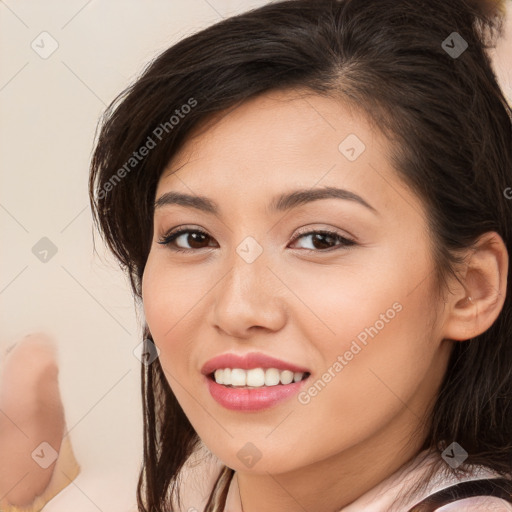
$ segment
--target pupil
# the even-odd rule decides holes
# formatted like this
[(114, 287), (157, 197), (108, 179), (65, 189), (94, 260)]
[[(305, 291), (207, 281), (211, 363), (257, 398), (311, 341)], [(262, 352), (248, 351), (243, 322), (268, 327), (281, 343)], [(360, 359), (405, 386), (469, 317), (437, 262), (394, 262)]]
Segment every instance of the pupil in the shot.
[[(318, 233), (313, 236), (318, 240), (319, 238), (320, 240), (320, 245), (324, 244), (325, 246), (326, 244), (326, 243), (325, 239), (329, 238), (333, 239), (332, 238), (330, 235), (319, 233)], [(316, 248), (316, 245), (315, 246)]]
[(188, 244), (192, 247), (197, 247), (194, 245), (195, 243), (200, 245), (201, 242), (197, 240), (197, 237), (202, 237), (206, 236), (200, 233), (192, 233), (188, 235), (190, 236), (188, 237), (192, 237), (193, 242)]

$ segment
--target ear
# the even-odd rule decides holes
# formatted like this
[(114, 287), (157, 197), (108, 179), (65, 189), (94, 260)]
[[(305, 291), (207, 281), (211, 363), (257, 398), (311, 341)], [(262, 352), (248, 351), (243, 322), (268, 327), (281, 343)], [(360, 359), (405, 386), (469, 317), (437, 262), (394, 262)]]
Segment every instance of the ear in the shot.
[(468, 250), (465, 260), (464, 269), (460, 274), (456, 286), (456, 290), (451, 293), (447, 299), (445, 311), (446, 318), (443, 330), (443, 338), (461, 341), (470, 339), (483, 333), (493, 324), (501, 312), (506, 297), (509, 259), (506, 247), (500, 235), (495, 232), (488, 232), (481, 236), (474, 247)]

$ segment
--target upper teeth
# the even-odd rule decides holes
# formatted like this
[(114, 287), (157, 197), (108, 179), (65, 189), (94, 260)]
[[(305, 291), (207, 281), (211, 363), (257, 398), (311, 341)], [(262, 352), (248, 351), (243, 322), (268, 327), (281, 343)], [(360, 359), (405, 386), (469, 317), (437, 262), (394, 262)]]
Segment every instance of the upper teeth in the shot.
[(248, 370), (233, 368), (226, 368), (224, 369), (217, 369), (214, 373), (214, 378), (216, 383), (225, 385), (257, 387), (278, 385), (280, 383), (285, 385), (302, 380), (304, 372), (293, 372), (289, 370), (280, 371), (274, 368), (262, 369), (264, 368), (256, 368)]

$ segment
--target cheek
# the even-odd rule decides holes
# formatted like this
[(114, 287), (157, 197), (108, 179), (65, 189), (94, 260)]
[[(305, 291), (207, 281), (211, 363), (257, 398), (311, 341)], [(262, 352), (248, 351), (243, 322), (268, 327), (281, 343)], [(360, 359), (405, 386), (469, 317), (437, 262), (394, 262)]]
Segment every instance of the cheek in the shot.
[[(321, 441), (315, 441), (315, 457), (327, 456), (333, 452), (340, 451), (370, 438), (400, 415), (409, 416), (411, 420), (423, 413), (423, 402), (417, 398), (427, 392), (423, 384), (435, 357), (428, 326), (420, 300), (414, 301), (402, 295), (395, 308), (387, 309), (388, 301), (384, 300), (382, 308), (379, 303), (366, 303), (367, 313), (337, 324), (341, 332), (346, 328), (346, 335), (340, 335), (335, 344), (323, 343), (323, 351), (325, 363), (324, 371), (316, 376), (299, 398), (300, 405), (294, 418), (299, 424), (303, 421), (308, 424), (313, 432), (321, 432)], [(381, 312), (388, 323), (379, 318)], [(297, 435), (297, 442), (301, 441), (300, 431)]]
[(401, 399), (405, 400), (413, 394), (425, 376), (435, 356), (438, 344), (432, 326), (432, 309), (428, 306), (434, 294), (433, 279), (429, 275), (429, 261), (420, 257), (413, 259), (403, 253), (380, 259), (380, 264), (373, 269), (371, 264), (360, 265), (364, 272), (348, 269), (339, 273), (339, 279), (334, 283), (327, 277), (317, 276), (313, 290), (308, 296), (312, 301), (307, 304), (321, 317), (322, 323), (314, 321), (315, 329), (309, 328), (309, 339), (314, 342), (323, 362), (324, 370), (316, 377), (320, 382), (308, 393), (303, 395), (303, 402), (316, 402), (315, 407), (326, 409), (316, 416), (333, 419), (337, 416), (328, 410), (335, 404), (339, 404), (345, 418), (350, 417), (349, 424), (371, 425), (357, 419), (381, 416), (393, 416), (402, 405)]
[(173, 344), (172, 340), (178, 329), (180, 316), (184, 315), (180, 312), (182, 301), (176, 300), (177, 291), (181, 290), (172, 270), (167, 268), (160, 258), (153, 256), (151, 252), (144, 270), (142, 282), (142, 296), (145, 319), (155, 344), (160, 350), (160, 358), (163, 363), (168, 363), (170, 350)]
[[(195, 375), (197, 368), (192, 368), (192, 355), (197, 343), (198, 312), (202, 306), (207, 288), (205, 274), (193, 271), (191, 267), (185, 269), (169, 262), (164, 253), (150, 253), (146, 264), (142, 281), (142, 295), (145, 320), (148, 326), (155, 344), (160, 351), (159, 359), (165, 371), (177, 377), (181, 376), (180, 381), (191, 372)], [(170, 386), (174, 388), (172, 381), (167, 374)]]
[[(358, 340), (360, 347), (365, 347), (370, 341), (389, 337), (390, 341), (386, 344), (382, 341), (379, 346), (388, 350), (401, 338), (391, 333), (402, 323), (404, 315), (403, 310), (407, 305), (408, 322), (412, 327), (422, 329), (425, 310), (424, 304), (426, 291), (424, 287), (419, 287), (417, 291), (412, 293), (413, 283), (419, 283), (428, 273), (428, 262), (415, 259), (415, 264), (411, 265), (411, 258), (390, 248), (380, 246), (374, 250), (359, 251), (356, 257), (349, 256), (340, 262), (337, 267), (333, 265), (304, 267), (300, 266), (287, 270), (284, 282), (293, 283), (292, 290), (296, 296), (305, 299), (293, 316), (293, 321), (299, 324), (305, 339), (316, 345), (326, 364), (353, 347), (353, 342)], [(358, 352), (357, 345), (352, 351)]]
[(146, 322), (156, 343), (160, 336), (163, 329), (163, 319), (166, 317), (161, 314), (166, 308), (166, 299), (162, 292), (162, 288), (159, 283), (158, 277), (157, 266), (150, 252), (145, 268), (142, 280), (142, 292), (143, 308)]
[[(190, 354), (192, 346), (186, 336), (186, 313), (190, 308), (186, 294), (184, 290), (188, 289), (186, 283), (180, 281), (180, 277), (175, 269), (169, 268), (161, 258), (154, 257), (150, 254), (145, 269), (142, 282), (142, 294), (145, 319), (151, 333), (153, 341), (159, 350), (159, 361), (165, 377), (175, 396), (183, 409), (189, 411), (195, 405), (191, 395), (187, 390), (191, 389), (188, 380), (190, 370)], [(183, 272), (181, 278), (183, 281)]]
[(184, 314), (191, 295), (190, 291), (194, 289), (194, 285), (189, 281), (186, 273), (178, 271), (173, 265), (169, 265), (166, 261), (165, 255), (156, 253), (152, 251), (149, 256), (144, 271), (142, 282), (142, 295), (145, 318), (155, 341), (162, 343), (167, 337), (172, 337), (180, 319)]

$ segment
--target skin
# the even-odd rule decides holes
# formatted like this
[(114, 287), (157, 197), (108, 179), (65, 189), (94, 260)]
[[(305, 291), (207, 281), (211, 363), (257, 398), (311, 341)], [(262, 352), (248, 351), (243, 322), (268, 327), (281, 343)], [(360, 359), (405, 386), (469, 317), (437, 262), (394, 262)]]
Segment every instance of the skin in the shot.
[[(160, 361), (173, 392), (204, 444), (224, 463), (237, 471), (244, 512), (296, 511), (323, 512), (342, 508), (386, 478), (417, 454), (427, 433), (428, 416), (442, 379), (455, 340), (464, 340), (486, 330), (497, 317), (503, 303), (509, 257), (499, 235), (489, 233), (461, 271), (461, 283), (454, 280), (446, 297), (437, 297), (425, 210), (420, 199), (405, 187), (388, 161), (389, 143), (359, 112), (351, 111), (339, 101), (292, 91), (273, 92), (246, 102), (190, 137), (159, 180), (155, 198), (170, 191), (206, 196), (220, 205), (220, 217), (179, 205), (165, 205), (155, 210), (153, 242), (143, 277), (143, 298), (146, 320), (160, 352)], [(365, 328), (372, 326), (396, 302), (403, 308), (306, 406), (294, 398), (258, 413), (226, 410), (211, 397), (199, 369), (208, 359), (223, 353), (260, 352), (309, 368), (312, 383), (319, 379)], [(279, 213), (270, 213), (266, 206), (275, 195), (300, 188), (320, 188), (328, 186), (343, 188), (357, 194), (376, 209), (376, 213), (352, 200), (322, 199)], [(207, 232), (209, 236), (196, 242), (189, 234), (180, 236), (173, 246), (190, 250), (181, 254), (157, 242), (171, 230), (182, 226)], [(311, 236), (295, 237), (310, 230), (329, 229), (357, 242), (346, 248), (331, 238), (323, 246)], [(349, 161), (337, 148), (349, 134), (356, 134), (367, 148), (355, 161)], [(248, 235), (254, 238), (264, 251), (249, 265), (235, 250)], [(249, 469), (236, 455), (249, 442), (256, 446), (262, 458)]]
[(0, 466), (0, 507), (7, 505), (28, 506), (46, 489), (51, 479), (55, 462), (45, 469), (37, 464), (30, 454), (44, 442), (50, 444), (55, 450), (59, 451), (65, 428), (65, 417), (58, 384), (58, 367), (55, 342), (43, 333), (35, 333), (24, 338), (5, 354), (0, 364), (0, 452), (2, 462)]

